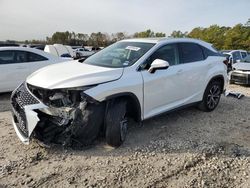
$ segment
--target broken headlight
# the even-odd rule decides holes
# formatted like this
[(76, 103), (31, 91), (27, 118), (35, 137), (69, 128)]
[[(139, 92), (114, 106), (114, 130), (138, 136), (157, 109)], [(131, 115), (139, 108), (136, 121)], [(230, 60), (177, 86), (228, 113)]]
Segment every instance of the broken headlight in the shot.
[(88, 97), (84, 92), (86, 90), (96, 86), (97, 85), (86, 86), (73, 88), (57, 89), (49, 90), (51, 89), (46, 89), (30, 85), (31, 84), (27, 84), (28, 87), (31, 92), (40, 100), (45, 104), (48, 106), (57, 107), (55, 108), (62, 107), (73, 107), (78, 106), (80, 102), (86, 100), (87, 96)]

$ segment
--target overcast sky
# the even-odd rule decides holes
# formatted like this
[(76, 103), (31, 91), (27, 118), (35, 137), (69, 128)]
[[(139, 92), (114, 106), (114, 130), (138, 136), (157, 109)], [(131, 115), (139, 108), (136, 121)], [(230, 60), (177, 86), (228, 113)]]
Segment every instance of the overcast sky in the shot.
[(164, 32), (168, 35), (174, 30), (188, 31), (197, 26), (206, 27), (212, 24), (216, 24), (226, 26), (233, 26), (238, 23), (245, 23), (250, 17), (250, 0), (159, 0), (0, 0), (0, 40), (7, 40), (44, 39), (57, 31), (71, 31), (84, 33), (99, 32), (97, 31), (112, 33), (120, 31), (130, 34), (148, 29), (151, 29), (156, 32)]

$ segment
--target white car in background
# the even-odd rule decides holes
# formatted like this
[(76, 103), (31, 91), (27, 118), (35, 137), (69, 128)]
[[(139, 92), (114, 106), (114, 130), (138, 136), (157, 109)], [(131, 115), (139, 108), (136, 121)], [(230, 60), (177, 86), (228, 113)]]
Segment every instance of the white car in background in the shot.
[(228, 80), (225, 62), (225, 58), (214, 49), (211, 44), (199, 40), (189, 39), (131, 39), (118, 42), (100, 51), (88, 58), (83, 63), (81, 60), (70, 63), (64, 63), (47, 67), (34, 73), (12, 93), (11, 102), (13, 109), (13, 124), (18, 137), (28, 145), (30, 138), (35, 138), (46, 144), (57, 143), (67, 146), (77, 144), (83, 145), (90, 144), (98, 135), (101, 130), (104, 134), (108, 144), (115, 147), (120, 146), (126, 137), (127, 128), (131, 122), (127, 120), (132, 118), (138, 122), (181, 107), (192, 105), (196, 105), (202, 110), (208, 112), (213, 111), (219, 103), (221, 94), (225, 89)]
[(95, 52), (96, 51), (92, 51), (85, 48), (79, 48), (75, 49), (76, 58), (87, 57), (88, 57), (94, 54)]
[(230, 74), (230, 83), (240, 84), (245, 85), (250, 85), (250, 55), (249, 55), (239, 62), (234, 64), (233, 66), (233, 70)]
[(0, 47), (0, 92), (8, 92), (13, 90), (26, 79), (28, 75), (39, 69), (48, 65), (49, 65), (65, 61), (65, 60), (52, 55), (40, 50), (32, 48), (20, 47)]
[(241, 61), (243, 59), (248, 55), (247, 51), (243, 50), (223, 50), (225, 51), (221, 51), (223, 55), (227, 58), (228, 62), (228, 66), (229, 70), (231, 70), (233, 65), (234, 64)]
[(46, 45), (44, 49), (45, 52), (52, 54), (55, 56), (65, 58), (63, 59), (73, 60), (73, 57), (75, 57), (75, 53), (72, 48), (73, 47), (65, 45), (59, 44), (55, 44), (51, 45)]

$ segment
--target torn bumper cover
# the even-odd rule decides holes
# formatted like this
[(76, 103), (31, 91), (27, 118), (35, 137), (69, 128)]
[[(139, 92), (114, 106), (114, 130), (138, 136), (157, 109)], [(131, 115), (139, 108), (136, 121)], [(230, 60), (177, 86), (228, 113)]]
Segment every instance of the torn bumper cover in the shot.
[(246, 85), (250, 85), (250, 71), (236, 70), (232, 72), (230, 78), (230, 82), (233, 83)]
[(13, 121), (14, 128), (18, 136), (23, 143), (28, 144), (31, 138), (34, 138), (46, 144), (54, 143), (68, 146), (76, 144), (79, 145), (89, 145), (98, 136), (100, 129), (104, 121), (105, 107), (105, 103), (98, 102), (89, 97), (81, 90), (49, 90), (32, 86), (28, 84), (23, 83), (13, 92), (11, 98)]

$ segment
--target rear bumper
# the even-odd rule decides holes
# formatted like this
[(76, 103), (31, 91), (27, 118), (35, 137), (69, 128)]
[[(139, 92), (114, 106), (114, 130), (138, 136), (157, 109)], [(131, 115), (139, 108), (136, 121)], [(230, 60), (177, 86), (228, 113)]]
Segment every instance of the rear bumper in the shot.
[(250, 85), (250, 72), (245, 72), (233, 71), (231, 74), (230, 78), (230, 82), (233, 83), (246, 85)]

